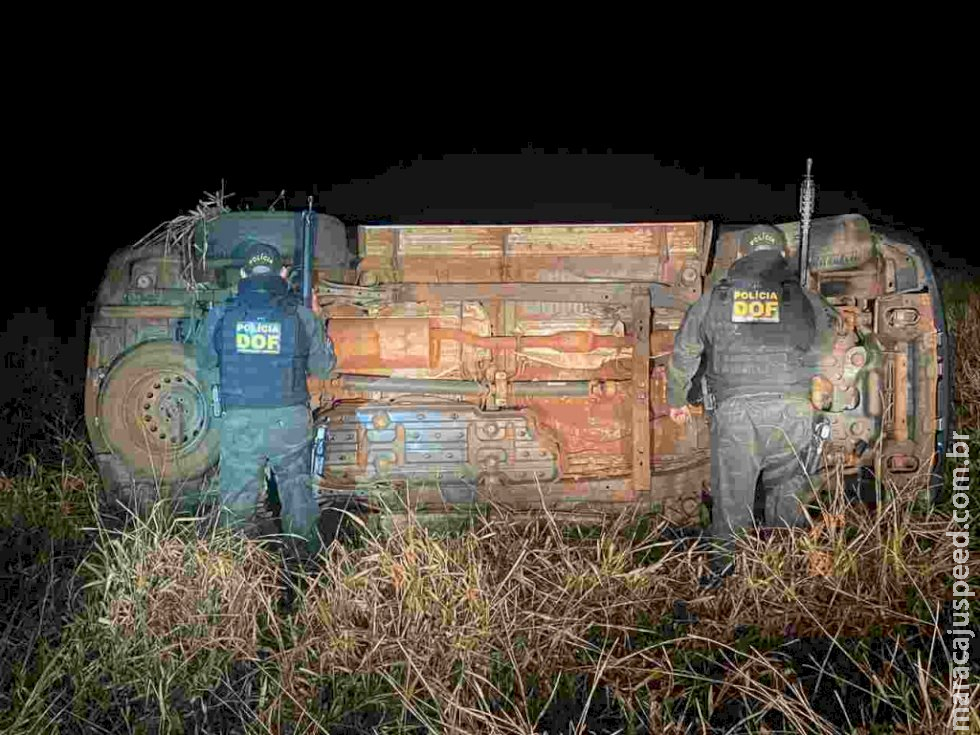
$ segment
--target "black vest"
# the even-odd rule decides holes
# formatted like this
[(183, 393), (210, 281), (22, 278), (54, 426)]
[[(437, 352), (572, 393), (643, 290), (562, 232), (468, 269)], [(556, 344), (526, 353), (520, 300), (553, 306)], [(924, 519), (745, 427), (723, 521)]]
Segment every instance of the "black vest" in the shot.
[(229, 302), (215, 337), (220, 358), (221, 400), (226, 407), (275, 407), (307, 403), (309, 399), (306, 368), (310, 345), (309, 336), (305, 334), (297, 314), (298, 299), (290, 293), (284, 280), (278, 276), (244, 278), (240, 283), (237, 296)]
[(807, 395), (812, 371), (807, 365), (805, 358), (814, 341), (816, 329), (813, 308), (783, 257), (775, 251), (759, 251), (737, 261), (723, 280), (713, 289), (703, 331), (710, 351), (706, 374), (710, 388), (719, 402), (733, 396), (761, 393), (786, 393)]

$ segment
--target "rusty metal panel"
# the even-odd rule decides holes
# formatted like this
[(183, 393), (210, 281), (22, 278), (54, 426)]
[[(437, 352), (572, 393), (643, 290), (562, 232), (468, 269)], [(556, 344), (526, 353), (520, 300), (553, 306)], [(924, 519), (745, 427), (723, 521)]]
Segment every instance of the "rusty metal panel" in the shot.
[(170, 319), (191, 317), (192, 311), (190, 306), (182, 305), (105, 305), (98, 308), (97, 318), (102, 319), (115, 319), (119, 318), (132, 319)]
[(385, 369), (389, 371), (401, 368), (427, 368), (434, 367), (431, 361), (428, 318), (404, 318), (368, 319), (334, 318), (329, 321), (329, 333), (338, 361), (338, 370), (345, 372)]
[(609, 257), (621, 255), (632, 256), (663, 257), (667, 239), (667, 232), (676, 226), (672, 224), (602, 225), (534, 225), (510, 227), (507, 239), (507, 255), (512, 258), (527, 256), (551, 256), (586, 255)]
[[(896, 441), (905, 441), (909, 439), (908, 422), (908, 355), (902, 351), (898, 351), (894, 356), (894, 381), (893, 385), (894, 395), (892, 435)], [(901, 344), (898, 347), (907, 349), (907, 345)]]
[(650, 445), (649, 418), (649, 365), (650, 347), (649, 326), (651, 317), (649, 289), (638, 289), (634, 292), (633, 311), (633, 381), (632, 438), (632, 470), (633, 486), (637, 492), (648, 492), (651, 488), (651, 471), (649, 455)]
[(543, 507), (560, 512), (584, 512), (615, 513), (621, 511), (622, 505), (643, 499), (634, 490), (629, 478), (609, 478), (602, 480), (562, 480), (550, 483), (524, 483), (504, 485), (489, 484), (478, 487), (470, 500), (452, 500), (445, 488), (431, 485), (414, 485), (400, 486), (388, 494), (380, 493), (376, 495), (391, 508), (400, 509), (406, 506), (421, 511), (443, 510), (452, 507), (453, 503), (491, 502), (502, 507), (520, 511), (540, 511)]
[(557, 458), (546, 440), (524, 413), (513, 411), (487, 413), (467, 404), (390, 406), (346, 404), (330, 412), (325, 419), (328, 431), (324, 477), (336, 484), (345, 485), (381, 479), (398, 480), (437, 481), (444, 489), (452, 485), (464, 485), (474, 490), (478, 479), (491, 479), (503, 483), (534, 481), (550, 482), (558, 476)]
[(511, 280), (533, 282), (562, 282), (566, 283), (587, 282), (601, 280), (627, 282), (631, 281), (656, 282), (662, 279), (663, 261), (656, 257), (619, 255), (609, 256), (599, 256), (588, 254), (573, 256), (532, 256), (508, 259), (508, 274)]
[(358, 231), (358, 250), (361, 261), (357, 269), (361, 275), (360, 279), (361, 283), (394, 282), (400, 280), (397, 275), (394, 260), (395, 243), (394, 230), (390, 228), (360, 227)]
[(452, 226), (360, 227), (359, 244), (362, 260), (358, 270), (360, 283), (542, 282), (633, 281), (676, 283), (685, 268), (693, 266), (695, 275), (703, 271), (705, 223), (699, 222), (672, 223), (492, 226)]
[(659, 281), (662, 264), (666, 259), (666, 226), (647, 225), (627, 226), (620, 225), (558, 226), (539, 225), (512, 228), (506, 239), (507, 257), (507, 278), (514, 281), (569, 282), (601, 279), (621, 281)]
[(464, 229), (452, 227), (413, 227), (400, 230), (395, 253), (401, 260), (401, 280), (408, 282), (497, 282), (503, 280), (505, 227), (468, 227)]
[(884, 347), (886, 360), (884, 373), (886, 412), (885, 423), (886, 439), (881, 450), (881, 462), (888, 472), (900, 476), (922, 467), (929, 467), (934, 458), (935, 423), (938, 410), (937, 397), (939, 366), (937, 361), (938, 341), (930, 294), (896, 294), (877, 299), (875, 306), (874, 322), (877, 335)]
[(390, 286), (391, 298), (395, 301), (438, 303), (448, 301), (495, 299), (522, 301), (537, 301), (559, 303), (602, 303), (628, 305), (632, 303), (632, 285), (621, 283), (577, 283), (573, 289), (564, 284), (540, 283), (486, 283), (464, 284), (406, 284)]
[(548, 508), (565, 510), (580, 509), (597, 504), (629, 503), (641, 500), (642, 496), (637, 492), (629, 478), (617, 477), (600, 479), (567, 479), (545, 484), (518, 484), (507, 486), (497, 486), (491, 485), (479, 489), (478, 496), (479, 501), (499, 503), (504, 506), (516, 509), (539, 509), (543, 506)]
[(450, 340), (451, 335), (461, 331), (471, 336), (468, 341), (475, 342), (489, 338), (491, 328), (487, 311), (479, 303), (467, 302), (426, 304), (410, 302), (393, 304), (380, 308), (375, 312), (359, 312), (335, 306), (329, 307), (328, 332), (337, 356), (339, 372), (369, 375), (399, 375), (403, 377), (434, 377), (441, 374), (445, 376), (460, 371), (465, 375), (476, 375), (478, 362), (489, 354), (489, 348)]
[[(518, 405), (526, 408), (540, 430), (550, 437), (555, 450), (559, 456), (562, 475), (566, 477), (594, 477), (628, 475), (630, 471), (630, 429), (631, 404), (629, 391), (625, 388), (600, 395), (595, 393), (587, 398), (573, 398), (553, 399), (535, 398), (521, 401)], [(624, 382), (613, 385), (624, 386), (629, 385)]]

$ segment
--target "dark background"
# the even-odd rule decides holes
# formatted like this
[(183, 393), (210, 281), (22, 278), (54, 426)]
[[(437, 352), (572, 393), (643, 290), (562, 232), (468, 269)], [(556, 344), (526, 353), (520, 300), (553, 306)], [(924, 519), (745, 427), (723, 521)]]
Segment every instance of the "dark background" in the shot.
[[(649, 141), (592, 141), (556, 144), (532, 140), (490, 144), (446, 139), (439, 147), (383, 145), (384, 135), (367, 135), (326, 145), (303, 134), (289, 139), (279, 134), (221, 135), (193, 138), (158, 123), (145, 127), (131, 121), (120, 121), (29, 148), (32, 164), (20, 201), (8, 201), (8, 212), (19, 212), (17, 246), (6, 248), (8, 274), (2, 306), (3, 407), (19, 401), (22, 418), (26, 403), (49, 404), (76, 420), (91, 303), (111, 252), (134, 242), (160, 223), (193, 208), (205, 192), (227, 191), (232, 208), (302, 208), (311, 194), (316, 208), (348, 223), (453, 223), (631, 221), (677, 219), (711, 219), (730, 222), (778, 221), (796, 218), (799, 182), (809, 155), (818, 189), (815, 217), (857, 211), (876, 223), (909, 230), (925, 244), (944, 273), (965, 274), (980, 263), (973, 246), (975, 195), (963, 144), (952, 129), (940, 136), (919, 132), (894, 142), (865, 133), (807, 147), (800, 141), (705, 137), (714, 144), (674, 148)], [(39, 360), (46, 366), (45, 379), (31, 384), (22, 374)], [(44, 380), (57, 382), (57, 391), (47, 391)]]
[(135, 241), (159, 223), (193, 208), (203, 193), (225, 188), (232, 207), (266, 208), (278, 199), (277, 208), (305, 208), (307, 195), (313, 195), (316, 208), (348, 223), (614, 221), (700, 219), (749, 222), (792, 219), (796, 213), (799, 182), (807, 155), (812, 156), (818, 191), (816, 216), (860, 212), (876, 223), (909, 229), (929, 247), (938, 266), (980, 265), (980, 258), (971, 255), (973, 193), (968, 166), (955, 139), (916, 149), (861, 140), (810, 150), (798, 145), (694, 153), (671, 150), (640, 154), (634, 145), (553, 146), (531, 142), (509, 146), (449, 145), (451, 153), (423, 149), (379, 150), (376, 146), (354, 143), (349, 148), (292, 150), (285, 144), (262, 145), (254, 152), (244, 142), (239, 155), (225, 147), (211, 154), (145, 140), (141, 146), (114, 144), (109, 130), (101, 145), (70, 150), (46, 166), (49, 194), (35, 190), (34, 247), (16, 249), (22, 272), (44, 277), (17, 279), (4, 290), (4, 316), (32, 307), (46, 307), (64, 329), (81, 315), (100, 279), (109, 253)]

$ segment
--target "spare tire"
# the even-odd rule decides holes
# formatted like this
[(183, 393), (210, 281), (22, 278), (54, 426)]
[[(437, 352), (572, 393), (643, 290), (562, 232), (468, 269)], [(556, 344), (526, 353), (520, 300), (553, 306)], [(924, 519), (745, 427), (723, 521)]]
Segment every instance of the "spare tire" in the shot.
[(217, 463), (219, 455), (218, 420), (210, 410), (210, 387), (199, 375), (193, 347), (170, 341), (153, 341), (140, 344), (122, 355), (111, 367), (101, 384), (97, 400), (96, 420), (104, 440), (114, 454), (129, 470), (133, 480), (151, 480), (158, 484), (174, 485), (198, 477)]

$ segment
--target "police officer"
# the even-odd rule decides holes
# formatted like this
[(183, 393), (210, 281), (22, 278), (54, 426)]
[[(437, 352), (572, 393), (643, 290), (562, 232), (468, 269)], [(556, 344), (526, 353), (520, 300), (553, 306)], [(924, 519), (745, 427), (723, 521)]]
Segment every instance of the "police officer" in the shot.
[(237, 296), (209, 311), (198, 349), (198, 358), (203, 369), (218, 367), (223, 418), (220, 424), (220, 474), (221, 522), (238, 528), (252, 518), (267, 466), (274, 473), (281, 503), (283, 532), (306, 538), (306, 552), (315, 553), (319, 549), (318, 508), (310, 477), (312, 426), (307, 385), (307, 373), (326, 378), (336, 363), (333, 347), (325, 335), (316, 298), (311, 309), (304, 306), (296, 293), (289, 289), (279, 253), (273, 246), (259, 242), (248, 243)]
[(777, 227), (757, 226), (745, 231), (741, 240), (745, 256), (735, 262), (725, 277), (687, 312), (676, 337), (668, 375), (668, 397), (671, 418), (681, 424), (690, 418), (686, 398), (703, 359), (708, 391), (705, 402), (714, 404), (711, 420), (711, 488), (714, 501), (711, 528), (716, 550), (711, 563), (711, 573), (701, 580), (701, 585), (712, 587), (733, 570), (734, 533), (752, 525), (755, 490), (760, 473), (766, 494), (765, 519), (768, 524), (798, 526), (807, 520), (798, 496), (809, 486), (805, 461), (813, 438), (814, 416), (809, 399), (811, 380), (818, 367), (820, 350), (833, 338), (832, 313), (816, 295), (802, 289), (784, 257), (785, 237)]

